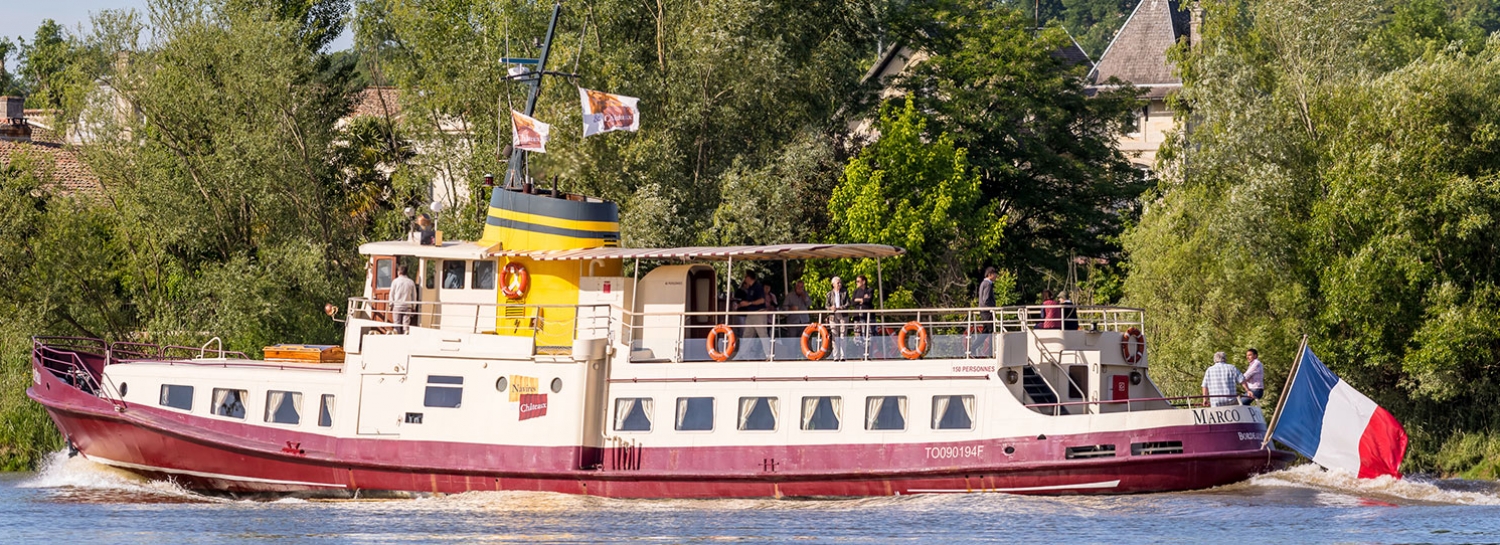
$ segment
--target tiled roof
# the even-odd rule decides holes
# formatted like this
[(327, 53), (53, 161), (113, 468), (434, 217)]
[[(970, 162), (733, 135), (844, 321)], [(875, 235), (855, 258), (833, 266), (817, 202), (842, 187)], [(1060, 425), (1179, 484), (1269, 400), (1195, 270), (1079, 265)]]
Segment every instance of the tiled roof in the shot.
[(1099, 60), (1090, 76), (1091, 82), (1102, 83), (1112, 76), (1141, 87), (1156, 84), (1180, 84), (1181, 80), (1172, 73), (1173, 69), (1166, 56), (1166, 51), (1189, 33), (1190, 14), (1181, 7), (1179, 0), (1141, 0)]
[(23, 154), (43, 157), (50, 163), (49, 168), (53, 183), (52, 188), (63, 194), (79, 194), (87, 196), (97, 196), (103, 193), (103, 186), (90, 168), (82, 162), (73, 149), (60, 145), (47, 143), (0, 141), (0, 165), (9, 165), (14, 157)]
[(369, 87), (360, 91), (355, 100), (354, 106), (348, 117), (352, 118), (368, 116), (393, 119), (401, 115), (400, 90), (394, 87)]

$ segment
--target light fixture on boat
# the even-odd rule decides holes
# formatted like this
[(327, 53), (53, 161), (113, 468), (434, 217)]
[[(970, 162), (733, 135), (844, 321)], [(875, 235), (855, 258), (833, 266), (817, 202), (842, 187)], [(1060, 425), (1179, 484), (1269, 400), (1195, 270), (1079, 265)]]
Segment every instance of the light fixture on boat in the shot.
[(1008, 384), (1016, 384), (1019, 379), (1019, 375), (1014, 369), (1010, 369), (1005, 372), (1005, 379)]
[(563, 385), (561, 378), (554, 378), (551, 382), (551, 391), (554, 393), (560, 393)]
[(1138, 371), (1132, 371), (1130, 374), (1130, 381), (1132, 385), (1139, 385), (1143, 378), (1142, 374)]
[(501, 376), (496, 380), (495, 387), (497, 391), (503, 393), (507, 391), (508, 387), (508, 382), (507, 377)]

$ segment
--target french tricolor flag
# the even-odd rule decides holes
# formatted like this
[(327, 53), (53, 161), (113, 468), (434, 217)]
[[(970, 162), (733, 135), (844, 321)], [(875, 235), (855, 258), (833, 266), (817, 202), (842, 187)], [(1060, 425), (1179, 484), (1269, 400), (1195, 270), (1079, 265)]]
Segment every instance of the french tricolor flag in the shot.
[(1282, 394), (1284, 400), (1270, 436), (1327, 469), (1342, 469), (1364, 479), (1390, 475), (1400, 478), (1399, 468), (1406, 450), (1408, 439), (1403, 427), (1390, 413), (1337, 377), (1317, 358), (1309, 347), (1305, 347), (1288, 390)]

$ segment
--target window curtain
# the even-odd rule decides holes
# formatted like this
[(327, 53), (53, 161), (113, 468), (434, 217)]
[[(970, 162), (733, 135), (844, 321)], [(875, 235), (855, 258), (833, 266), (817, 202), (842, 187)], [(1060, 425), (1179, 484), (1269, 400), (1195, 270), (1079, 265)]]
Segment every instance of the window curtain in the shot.
[(279, 411), (286, 396), (286, 392), (278, 391), (269, 391), (267, 395), (267, 401), (265, 409), (265, 421), (270, 422), (275, 421), (275, 415)]
[(168, 394), (172, 387), (169, 385), (163, 385), (161, 388), (159, 405), (167, 406), (169, 401), (169, 396)]
[(962, 401), (964, 409), (966, 411), (969, 423), (969, 428), (973, 429), (973, 423), (976, 416), (976, 397), (971, 395), (967, 395), (963, 396), (959, 396)]
[(214, 389), (213, 394), (213, 400), (214, 414), (222, 416), (228, 416), (231, 412), (228, 406), (228, 399), (232, 390), (224, 389)]
[(811, 425), (816, 409), (819, 397), (803, 397), (802, 425), (802, 429), (807, 430), (812, 429)]
[(885, 407), (885, 396), (870, 396), (870, 398), (864, 398), (864, 429), (874, 429), (874, 422), (880, 419), (880, 408)]
[(740, 407), (738, 429), (742, 431), (746, 430), (749, 417), (758, 402), (761, 398), (748, 397), (740, 399)]
[(951, 396), (934, 396), (933, 400), (932, 423), (931, 425), (932, 429), (941, 429), (940, 425), (943, 417), (947, 410)]
[(321, 399), (321, 407), (323, 412), (326, 416), (327, 425), (331, 426), (334, 419), (335, 411), (335, 397), (332, 395), (323, 395)]
[(779, 418), (777, 410), (778, 408), (777, 398), (773, 397), (761, 398), (764, 399), (767, 406), (772, 417), (772, 429), (776, 429)]
[(898, 396), (896, 399), (898, 405), (898, 409), (902, 418), (903, 430), (905, 427), (908, 411), (907, 396)]
[(833, 415), (834, 425), (834, 429), (841, 429), (842, 400), (841, 397), (834, 396), (830, 398)]
[(643, 416), (645, 417), (648, 423), (648, 429), (654, 429), (653, 411), (654, 405), (654, 400), (650, 398), (642, 398), (637, 401), (641, 407)]
[(678, 398), (677, 401), (676, 418), (675, 429), (679, 430), (683, 429), (684, 422), (687, 411), (689, 398)]
[(621, 398), (616, 400), (616, 414), (614, 428), (617, 431), (624, 429), (625, 422), (635, 406), (637, 398)]

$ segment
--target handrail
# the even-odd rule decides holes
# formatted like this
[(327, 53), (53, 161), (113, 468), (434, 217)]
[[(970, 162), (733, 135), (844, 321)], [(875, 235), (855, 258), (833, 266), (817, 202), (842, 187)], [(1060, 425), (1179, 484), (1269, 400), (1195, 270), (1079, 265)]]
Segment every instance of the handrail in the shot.
[[(1206, 401), (1213, 398), (1240, 398), (1239, 393), (1234, 394), (1218, 394), (1164, 397), (1085, 401), (1025, 404), (1024, 407), (1031, 408), (1060, 407), (1099, 404), (1126, 404), (1129, 411), (1129, 404), (1141, 402), (1164, 401), (1168, 402), (1190, 400), (1202, 400)], [(1207, 405), (1188, 405), (1184, 407), (1173, 404), (1173, 406), (1182, 408), (1196, 408), (1211, 407)], [(1227, 405), (1231, 407), (1237, 405)]]
[(200, 347), (199, 358), (203, 359), (208, 346), (217, 342), (218, 346), (219, 359), (224, 359), (224, 355), (225, 353), (222, 340), (219, 336), (214, 336)]
[[(1061, 370), (1063, 367), (1060, 361), (1050, 351), (1041, 340), (1028, 325), (1023, 323), (1023, 331), (1032, 339), (1034, 346), (1043, 355), (1045, 360), (1055, 368)], [(1085, 399), (1088, 397), (1088, 391), (1080, 386), (1072, 378), (1071, 373), (1065, 373), (1065, 378), (1068, 384), (1084, 395)], [(1053, 388), (1055, 394), (1061, 399), (1061, 393)], [(1043, 375), (1043, 380), (1046, 380), (1045, 374), (1038, 372), (1039, 375)], [(1052, 387), (1051, 382), (1047, 380), (1049, 387)], [(1028, 364), (1032, 364), (1031, 363), (1028, 357)]]

